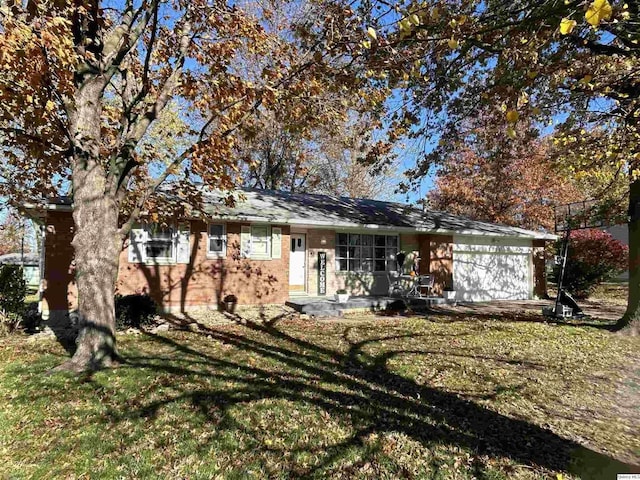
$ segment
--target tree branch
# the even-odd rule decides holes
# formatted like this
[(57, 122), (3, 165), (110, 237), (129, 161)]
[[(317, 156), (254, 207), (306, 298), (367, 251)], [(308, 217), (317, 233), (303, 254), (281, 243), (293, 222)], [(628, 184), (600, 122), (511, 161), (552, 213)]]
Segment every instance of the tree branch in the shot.
[[(109, 78), (116, 72), (121, 62), (134, 47), (147, 26), (149, 21), (157, 11), (159, 5), (158, 0), (152, 0), (147, 7), (142, 6), (133, 12), (133, 2), (127, 2), (127, 6), (123, 15), (123, 20), (111, 33), (104, 41), (103, 46), (102, 70), (108, 74)], [(139, 23), (134, 27), (138, 17), (142, 17)]]
[(191, 33), (191, 23), (188, 19), (184, 24), (180, 36), (180, 43), (179, 54), (176, 65), (159, 92), (154, 103), (142, 115), (137, 117), (129, 130), (129, 134), (125, 138), (109, 173), (110, 179), (109, 183), (112, 194), (117, 193), (135, 166), (126, 170), (125, 165), (130, 165), (132, 155), (138, 143), (143, 137), (152, 123), (170, 100), (182, 74), (184, 64), (192, 38)]

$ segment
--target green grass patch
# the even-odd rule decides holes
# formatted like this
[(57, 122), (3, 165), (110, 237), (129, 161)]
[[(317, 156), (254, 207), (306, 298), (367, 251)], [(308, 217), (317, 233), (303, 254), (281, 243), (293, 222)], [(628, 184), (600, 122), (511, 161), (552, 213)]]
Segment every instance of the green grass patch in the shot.
[(289, 320), (269, 326), (255, 324), (218, 326), (195, 332), (119, 336), (119, 346), (126, 364), (82, 378), (44, 373), (65, 359), (65, 351), (54, 342), (29, 343), (22, 337), (11, 337), (0, 348), (0, 478), (377, 478), (496, 479), (529, 478), (599, 478), (623, 470), (640, 458), (637, 418), (624, 409), (624, 399), (637, 397), (637, 340), (616, 336), (602, 329), (540, 323), (484, 320), (452, 321), (443, 317), (387, 319), (363, 316), (363, 322), (308, 322)]

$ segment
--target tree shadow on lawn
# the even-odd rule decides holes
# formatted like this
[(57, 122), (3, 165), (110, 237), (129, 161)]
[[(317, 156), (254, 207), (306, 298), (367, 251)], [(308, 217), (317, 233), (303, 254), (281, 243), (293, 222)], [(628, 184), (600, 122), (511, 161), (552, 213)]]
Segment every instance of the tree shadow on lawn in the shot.
[[(410, 352), (394, 351), (372, 356), (363, 351), (366, 346), (396, 337), (380, 337), (351, 343), (348, 351), (344, 353), (291, 335), (278, 328), (277, 321), (258, 323), (242, 321), (244, 330), (211, 329), (201, 324), (195, 335), (201, 335), (285, 366), (291, 371), (274, 370), (211, 355), (168, 336), (151, 335), (154, 340), (180, 352), (184, 357), (177, 365), (173, 356), (127, 356), (126, 361), (130, 367), (158, 370), (177, 375), (215, 377), (245, 384), (244, 388), (233, 390), (200, 389), (184, 390), (177, 395), (141, 405), (132, 411), (110, 413), (110, 420), (117, 421), (133, 418), (154, 418), (161, 408), (174, 402), (188, 401), (212, 422), (211, 412), (217, 412), (216, 417), (236, 404), (267, 399), (279, 399), (312, 404), (335, 416), (347, 415), (357, 432), (345, 441), (323, 449), (324, 461), (302, 475), (318, 475), (323, 468), (328, 468), (354, 446), (362, 446), (367, 436), (373, 433), (396, 432), (403, 433), (429, 448), (444, 445), (463, 447), (479, 455), (504, 456), (519, 464), (556, 471), (568, 471), (587, 479), (614, 478), (615, 473), (640, 471), (638, 467), (622, 463), (525, 421), (507, 417), (450, 393), (416, 383), (389, 370), (387, 363), (392, 357)], [(177, 380), (174, 388), (180, 390)]]

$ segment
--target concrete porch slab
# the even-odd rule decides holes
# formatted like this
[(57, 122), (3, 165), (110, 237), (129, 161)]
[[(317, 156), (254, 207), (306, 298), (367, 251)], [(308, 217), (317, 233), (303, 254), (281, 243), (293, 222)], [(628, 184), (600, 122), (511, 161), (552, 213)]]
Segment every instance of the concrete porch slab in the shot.
[(442, 304), (446, 303), (445, 299), (441, 297), (421, 297), (403, 298), (384, 296), (356, 296), (350, 297), (346, 303), (339, 303), (331, 297), (310, 297), (312, 296), (300, 297), (296, 296), (290, 298), (286, 305), (301, 313), (317, 316), (330, 316), (334, 315), (338, 316), (349, 310), (357, 310), (364, 309), (374, 311), (384, 310), (392, 303), (399, 300), (403, 300), (407, 306), (416, 307), (426, 307), (438, 304)]

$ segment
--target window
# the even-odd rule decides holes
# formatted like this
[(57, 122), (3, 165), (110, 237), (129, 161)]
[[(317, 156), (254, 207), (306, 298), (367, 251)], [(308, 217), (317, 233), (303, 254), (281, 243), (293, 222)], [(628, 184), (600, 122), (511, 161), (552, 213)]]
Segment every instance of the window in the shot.
[(175, 240), (174, 231), (172, 228), (160, 227), (155, 225), (146, 227), (147, 237), (145, 244), (145, 253), (147, 259), (174, 260), (174, 246)]
[(128, 260), (132, 263), (166, 264), (173, 263), (189, 263), (191, 250), (190, 245), (190, 225), (187, 221), (170, 227), (163, 227), (155, 224), (147, 225), (138, 225), (131, 229), (128, 252)]
[(207, 253), (209, 256), (220, 257), (226, 256), (226, 229), (224, 224), (209, 224), (208, 229), (208, 246)]
[(270, 258), (270, 240), (269, 227), (262, 225), (253, 225), (251, 228), (251, 257), (260, 258)]
[(259, 260), (265, 260), (278, 259), (282, 258), (282, 227), (273, 227), (269, 225), (241, 225), (240, 249), (241, 257)]
[(368, 272), (381, 272), (397, 269), (395, 257), (399, 247), (398, 239), (398, 235), (376, 235), (358, 234), (338, 233), (336, 236), (336, 271), (343, 271)]

